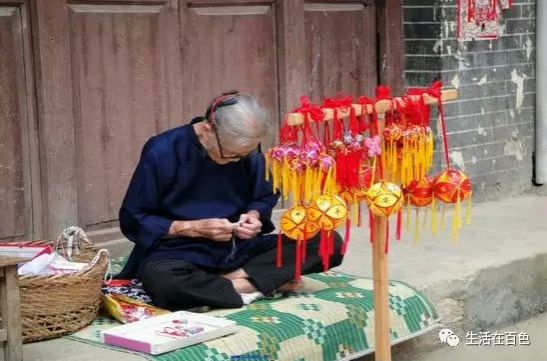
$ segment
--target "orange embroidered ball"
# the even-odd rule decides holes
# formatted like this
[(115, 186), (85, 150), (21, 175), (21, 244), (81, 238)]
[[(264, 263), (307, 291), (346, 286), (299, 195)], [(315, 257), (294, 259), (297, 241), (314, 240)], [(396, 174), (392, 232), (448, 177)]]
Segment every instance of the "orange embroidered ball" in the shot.
[(346, 219), (348, 215), (348, 210), (345, 201), (340, 197), (332, 195), (322, 195), (313, 201), (307, 209), (307, 216), (310, 221), (314, 222), (322, 229), (328, 231), (334, 230), (340, 226)]
[(410, 182), (408, 186), (403, 189), (404, 196), (406, 201), (413, 205), (417, 207), (424, 207), (428, 206), (432, 203), (433, 199), (433, 179), (427, 175), (419, 180), (414, 179)]
[(282, 216), (280, 222), (280, 226), (282, 233), (286, 235), (289, 238), (295, 240), (301, 240), (308, 239), (316, 235), (320, 229), (317, 223), (309, 221), (306, 212), (306, 207), (298, 205), (287, 210)]
[(472, 189), (469, 177), (461, 171), (453, 169), (447, 169), (436, 176), (433, 183), (433, 188), (434, 196), (445, 203), (450, 203), (454, 204), (470, 197)]
[(388, 217), (393, 214), (399, 211), (403, 203), (403, 193), (400, 187), (393, 183), (389, 182), (380, 182), (373, 185), (367, 192), (367, 204), (372, 212), (376, 215), (384, 217)]

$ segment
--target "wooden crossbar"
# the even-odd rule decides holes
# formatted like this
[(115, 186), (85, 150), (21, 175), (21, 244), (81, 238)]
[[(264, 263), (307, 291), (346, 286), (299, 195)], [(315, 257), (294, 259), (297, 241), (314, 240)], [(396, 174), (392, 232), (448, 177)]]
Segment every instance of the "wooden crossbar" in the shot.
[[(368, 105), (354, 104), (351, 106), (355, 109), (355, 113), (358, 117), (364, 113), (369, 114), (373, 114), (375, 109), (377, 114), (382, 114), (392, 110), (393, 100), (397, 101), (400, 105), (404, 105), (404, 99), (401, 97), (397, 97), (390, 100), (381, 100), (375, 103), (374, 106), (370, 104)], [(286, 121), (288, 125), (295, 126), (300, 125), (304, 123), (304, 115), (300, 113), (289, 113), (287, 116)], [(458, 97), (458, 93), (456, 89), (445, 89), (441, 91), (441, 99), (443, 102), (456, 100)], [(438, 104), (438, 99), (426, 93), (423, 94), (425, 104), (429, 105)], [(323, 109), (324, 115), (324, 120), (332, 120), (334, 116), (334, 112), (333, 109)], [(340, 109), (338, 112), (338, 117), (343, 118), (349, 117), (349, 110)], [(418, 100), (420, 96), (416, 95), (410, 95), (409, 98), (416, 100)]]

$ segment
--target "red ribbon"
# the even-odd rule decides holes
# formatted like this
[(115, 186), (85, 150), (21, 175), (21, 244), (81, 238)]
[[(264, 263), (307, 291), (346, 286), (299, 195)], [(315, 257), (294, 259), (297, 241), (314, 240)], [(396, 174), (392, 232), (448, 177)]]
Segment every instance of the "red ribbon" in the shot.
[(280, 230), (278, 234), (277, 245), (277, 268), (281, 268), (282, 266), (282, 231)]
[[(443, 145), (446, 164), (447, 168), (450, 168), (450, 163), (448, 149), (448, 141), (446, 131), (446, 124), (444, 114), (443, 104), (442, 99), (442, 90), (443, 84), (440, 80), (434, 82), (430, 88), (412, 88), (408, 90), (407, 95), (417, 95), (421, 97), (421, 101), (425, 105), (423, 94), (427, 94), (432, 97), (437, 98), (438, 102), (438, 107), (442, 130), (443, 138)], [(427, 118), (429, 121), (429, 112), (427, 112)]]
[(343, 256), (346, 252), (347, 248), (350, 238), (351, 220), (349, 216), (349, 214), (346, 220), (346, 224), (345, 235), (343, 244), (342, 248), (341, 253)]

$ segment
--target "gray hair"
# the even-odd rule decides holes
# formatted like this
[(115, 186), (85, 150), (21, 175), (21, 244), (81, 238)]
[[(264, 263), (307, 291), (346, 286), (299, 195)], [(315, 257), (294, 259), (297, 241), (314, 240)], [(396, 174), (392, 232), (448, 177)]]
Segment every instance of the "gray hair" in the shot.
[(218, 130), (222, 137), (229, 139), (230, 143), (237, 147), (245, 147), (252, 144), (258, 143), (268, 135), (270, 129), (270, 125), (267, 113), (258, 103), (254, 97), (248, 94), (238, 94), (229, 95), (221, 100), (221, 104), (215, 107), (213, 116)]

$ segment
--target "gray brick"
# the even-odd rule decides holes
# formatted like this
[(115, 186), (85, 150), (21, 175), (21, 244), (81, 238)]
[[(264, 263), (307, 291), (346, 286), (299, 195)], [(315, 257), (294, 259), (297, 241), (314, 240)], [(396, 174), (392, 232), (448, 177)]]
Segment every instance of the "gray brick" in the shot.
[[(496, 40), (458, 41), (452, 28), (445, 29), (446, 22), (456, 21), (457, 0), (405, 0), (405, 35), (407, 40), (405, 47), (407, 55), (420, 54), (429, 56), (419, 57), (407, 56), (407, 86), (426, 85), (439, 76), (447, 86), (452, 84), (457, 75), (459, 95), (459, 101), (445, 104), (447, 136), (450, 152), (460, 152), (464, 162), (465, 172), (471, 176), (474, 190), (474, 200), (496, 199), (524, 192), (531, 186), (535, 112), (535, 2), (531, 0), (513, 0), (512, 9), (502, 11), (500, 22), (505, 32)], [(434, 171), (443, 169), (445, 165), (441, 139), (437, 136), (434, 157)], [(522, 89), (518, 88), (514, 78), (514, 71), (522, 82)], [(431, 127), (436, 131), (437, 121), (433, 111)], [(516, 104), (521, 96), (522, 103)]]

